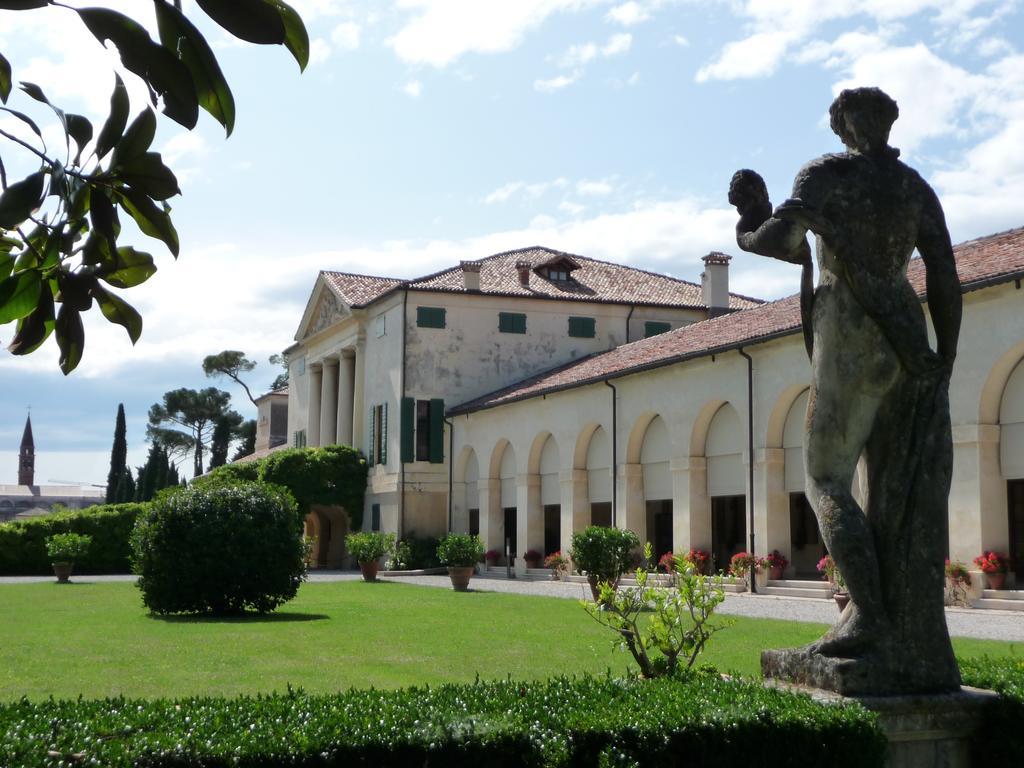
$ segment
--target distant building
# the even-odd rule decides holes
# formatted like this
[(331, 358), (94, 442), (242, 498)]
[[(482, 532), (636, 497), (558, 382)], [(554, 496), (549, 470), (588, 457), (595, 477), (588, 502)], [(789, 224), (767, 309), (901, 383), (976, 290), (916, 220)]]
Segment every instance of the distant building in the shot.
[(105, 497), (104, 488), (76, 485), (50, 485), (40, 486), (34, 484), (35, 464), (35, 450), (30, 415), (26, 421), (19, 452), (18, 485), (0, 484), (0, 523), (12, 520), (50, 514), (54, 505), (59, 504), (70, 509), (81, 509), (104, 502)]

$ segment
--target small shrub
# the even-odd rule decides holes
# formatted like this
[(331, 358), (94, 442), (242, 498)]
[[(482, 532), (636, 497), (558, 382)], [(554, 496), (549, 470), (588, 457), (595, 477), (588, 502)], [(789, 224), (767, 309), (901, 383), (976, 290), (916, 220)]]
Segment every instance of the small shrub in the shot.
[(208, 612), (217, 614), (238, 613), (247, 610), (266, 613), (294, 596), (305, 574), (305, 545), (302, 539), (302, 518), (292, 497), (284, 489), (260, 483), (247, 483), (234, 486), (214, 484), (190, 488), (154, 501), (147, 512), (140, 517), (132, 537), (134, 563), (145, 605), (154, 613)]
[(945, 560), (945, 572), (951, 601), (954, 605), (967, 606), (967, 593), (971, 585), (971, 576), (964, 563), (960, 561)]
[(764, 558), (767, 568), (779, 568), (784, 570), (788, 566), (789, 562), (788, 559), (776, 549)]
[(46, 538), (46, 546), (47, 554), (53, 562), (76, 562), (85, 556), (91, 546), (92, 540), (91, 536), (72, 533), (64, 533), (56, 534)]
[(994, 690), (999, 694), (999, 698), (986, 712), (980, 727), (973, 737), (974, 764), (1007, 766), (1014, 765), (1024, 765), (1024, 729), (1020, 728), (1024, 720), (1024, 657), (1016, 655), (1008, 657), (993, 659), (987, 657), (958, 660), (964, 685)]
[(476, 565), (484, 553), (483, 545), (478, 536), (473, 535), (452, 533), (442, 538), (437, 548), (437, 557), (442, 564), (451, 567), (471, 567)]
[(729, 574), (737, 578), (745, 578), (750, 574), (762, 571), (766, 565), (765, 559), (759, 558), (744, 551), (733, 555), (730, 560)]
[(986, 574), (1006, 573), (1009, 569), (1010, 561), (1006, 555), (995, 551), (989, 551), (973, 559), (978, 568)]
[(487, 564), (492, 565), (496, 563), (503, 556), (501, 552), (497, 549), (493, 549), (486, 550), (484, 557)]
[(395, 537), (394, 533), (366, 532), (349, 533), (345, 540), (348, 553), (360, 564), (372, 562), (394, 551), (395, 545)]
[(408, 535), (397, 543), (393, 557), (388, 562), (387, 567), (391, 570), (415, 570), (437, 568), (440, 564), (437, 558), (438, 539), (431, 537), (418, 537), (413, 530)]
[(552, 570), (555, 579), (559, 579), (567, 571), (569, 562), (567, 558), (562, 554), (561, 549), (547, 556), (544, 562), (544, 566)]
[(638, 537), (630, 530), (600, 526), (592, 526), (573, 534), (570, 555), (577, 569), (601, 581), (616, 583), (622, 574), (629, 566), (632, 550), (640, 545)]

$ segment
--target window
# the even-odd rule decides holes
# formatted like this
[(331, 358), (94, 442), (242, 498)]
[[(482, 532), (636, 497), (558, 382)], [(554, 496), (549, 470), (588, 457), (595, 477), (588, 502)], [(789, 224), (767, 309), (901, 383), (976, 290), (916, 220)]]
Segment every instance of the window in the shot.
[(563, 268), (549, 268), (547, 271), (547, 276), (549, 280), (556, 281), (569, 281), (569, 272)]
[(375, 336), (379, 338), (386, 336), (386, 316), (382, 314), (376, 317), (374, 322)]
[(380, 504), (371, 504), (371, 531), (380, 531), (381, 527), (381, 515)]
[(401, 403), (401, 461), (406, 463), (416, 461), (428, 461), (432, 463), (444, 463), (444, 400), (437, 398), (426, 400), (417, 400), (406, 396)]
[(582, 317), (570, 317), (568, 320), (568, 333), (570, 337), (589, 338), (595, 338), (595, 333), (596, 323), (594, 318)]
[(370, 465), (387, 463), (387, 402), (379, 405), (372, 406), (370, 410), (368, 459)]
[(446, 312), (445, 308), (421, 306), (417, 308), (417, 327), (428, 328), (446, 328)]
[(293, 433), (293, 447), (298, 448), (303, 448), (307, 446), (306, 435), (306, 430), (298, 430)]
[(644, 337), (647, 338), (667, 332), (671, 330), (671, 325), (669, 322), (653, 321), (646, 321), (644, 327)]
[(499, 331), (505, 333), (511, 333), (526, 334), (526, 315), (522, 313), (499, 312)]

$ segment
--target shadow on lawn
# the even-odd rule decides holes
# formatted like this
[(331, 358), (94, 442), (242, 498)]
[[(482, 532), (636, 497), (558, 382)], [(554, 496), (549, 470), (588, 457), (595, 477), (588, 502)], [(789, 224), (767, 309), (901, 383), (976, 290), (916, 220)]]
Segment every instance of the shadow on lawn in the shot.
[(287, 612), (276, 613), (263, 614), (251, 613), (217, 615), (205, 614), (181, 614), (169, 615), (149, 614), (150, 618), (170, 623), (196, 624), (229, 623), (245, 624), (250, 623), (285, 623), (318, 621), (331, 619), (328, 615), (315, 613)]

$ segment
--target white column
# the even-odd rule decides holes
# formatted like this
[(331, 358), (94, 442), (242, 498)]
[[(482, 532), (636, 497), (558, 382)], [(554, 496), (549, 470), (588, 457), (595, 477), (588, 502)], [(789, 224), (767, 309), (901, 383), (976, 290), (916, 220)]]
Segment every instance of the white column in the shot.
[(587, 471), (582, 469), (574, 469), (560, 473), (561, 495), (561, 546), (563, 555), (568, 558), (574, 533), (583, 530), (590, 525), (591, 514), (588, 493), (588, 478)]
[(494, 549), (504, 553), (502, 513), (500, 502), (500, 479), (479, 478), (477, 482), (479, 496), (480, 538), (487, 550)]
[(526, 571), (525, 552), (531, 548), (543, 553), (544, 533), (543, 509), (541, 503), (541, 494), (540, 475), (524, 473), (517, 476), (516, 482), (517, 506), (517, 556), (515, 564), (517, 575), (524, 576)]
[(365, 421), (367, 417), (364, 401), (365, 355), (365, 339), (358, 339), (355, 349), (354, 364), (355, 369), (353, 391), (352, 422), (352, 429), (353, 435), (352, 444), (362, 450), (366, 451), (365, 440)]
[(1007, 485), (1000, 468), (1000, 425), (959, 425), (953, 428), (954, 458), (951, 488), (949, 499), (950, 557), (970, 565), (973, 558), (983, 551), (994, 549), (1005, 552), (1009, 543)]
[(310, 367), (309, 374), (309, 383), (307, 421), (307, 446), (312, 447), (320, 447), (321, 400), (322, 380), (322, 368), (319, 366), (315, 368)]
[(672, 458), (670, 465), (673, 482), (673, 545), (681, 555), (693, 547), (711, 551), (711, 527), (710, 500), (707, 494), (707, 459), (702, 456)]
[(617, 487), (619, 499), (617, 505), (618, 513), (616, 523), (617, 527), (633, 531), (638, 537), (642, 544), (646, 542), (648, 534), (646, 527), (646, 507), (643, 482), (643, 469), (641, 464), (637, 463), (620, 464)]
[(346, 354), (347, 350), (342, 352), (340, 359), (338, 389), (336, 433), (337, 443), (345, 445), (353, 445), (353, 413), (354, 391), (355, 361), (354, 354)]
[(320, 431), (321, 445), (331, 445), (337, 442), (338, 379), (339, 368), (337, 359), (324, 359), (321, 392), (321, 420)]
[(755, 449), (755, 460), (754, 474), (755, 490), (754, 497), (755, 507), (754, 512), (757, 555), (763, 556), (776, 549), (792, 561), (789, 503), (789, 495), (785, 489), (785, 451), (781, 448)]

